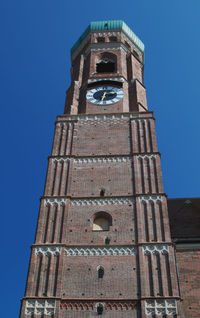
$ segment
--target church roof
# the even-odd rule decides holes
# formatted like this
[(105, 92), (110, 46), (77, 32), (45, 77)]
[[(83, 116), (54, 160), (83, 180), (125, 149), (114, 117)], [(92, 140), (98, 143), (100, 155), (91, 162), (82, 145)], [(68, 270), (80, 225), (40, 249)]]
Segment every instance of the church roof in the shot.
[(174, 199), (167, 199), (168, 205), (169, 219), (170, 223), (170, 227), (172, 239), (180, 239), (191, 240), (196, 238), (200, 239), (200, 198), (178, 198)]
[(89, 33), (89, 32), (94, 31), (113, 30), (122, 30), (133, 43), (136, 44), (141, 51), (144, 52), (144, 44), (127, 25), (124, 21), (120, 20), (106, 20), (104, 21), (100, 21), (90, 22), (89, 26), (88, 26), (79, 38), (75, 43), (71, 49), (71, 54), (75, 53), (74, 52)]

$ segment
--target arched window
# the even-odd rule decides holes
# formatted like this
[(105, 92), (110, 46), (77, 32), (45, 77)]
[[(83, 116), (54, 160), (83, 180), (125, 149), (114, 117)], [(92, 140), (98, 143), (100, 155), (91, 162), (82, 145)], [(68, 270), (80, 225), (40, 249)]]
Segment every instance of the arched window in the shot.
[(93, 230), (100, 231), (108, 231), (109, 229), (109, 223), (108, 219), (107, 219), (103, 217), (99, 217), (95, 219), (93, 225)]
[(117, 37), (113, 36), (111, 37), (109, 37), (110, 42), (117, 42)]
[(95, 214), (93, 224), (93, 231), (108, 231), (110, 226), (112, 225), (112, 218), (108, 213), (104, 212), (99, 212)]
[(107, 237), (105, 239), (105, 243), (107, 246), (110, 242), (110, 239), (111, 238)]
[(104, 52), (98, 55), (98, 59), (96, 65), (96, 72), (99, 73), (105, 73), (116, 72), (117, 70), (117, 56), (115, 54), (108, 52)]
[(105, 38), (103, 37), (98, 37), (97, 40), (98, 43), (105, 42)]
[(104, 268), (102, 266), (98, 266), (97, 268), (98, 272), (98, 278), (101, 279), (103, 278), (104, 274)]
[(96, 69), (97, 73), (106, 73), (115, 72), (115, 64), (114, 60), (108, 58), (104, 58), (100, 60), (97, 64)]
[(103, 311), (103, 306), (100, 302), (97, 306), (97, 313), (98, 315), (102, 315)]

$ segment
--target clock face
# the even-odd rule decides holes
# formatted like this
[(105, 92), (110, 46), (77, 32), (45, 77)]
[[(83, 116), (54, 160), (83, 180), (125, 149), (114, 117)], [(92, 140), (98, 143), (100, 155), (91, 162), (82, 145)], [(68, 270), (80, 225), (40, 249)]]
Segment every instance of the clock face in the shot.
[(89, 102), (98, 105), (109, 105), (117, 102), (122, 99), (124, 95), (123, 90), (115, 87), (109, 86), (101, 86), (103, 87), (98, 87), (88, 91), (86, 97)]

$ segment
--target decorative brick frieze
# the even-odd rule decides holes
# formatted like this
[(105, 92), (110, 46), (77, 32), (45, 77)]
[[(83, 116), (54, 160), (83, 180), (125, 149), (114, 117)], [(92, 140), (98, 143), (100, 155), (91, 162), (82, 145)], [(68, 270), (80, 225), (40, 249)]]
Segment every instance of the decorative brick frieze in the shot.
[(62, 248), (63, 247), (57, 246), (37, 246), (39, 247), (35, 247), (35, 254), (38, 256), (56, 256), (61, 254)]
[(71, 205), (74, 206), (95, 206), (112, 205), (114, 204), (119, 205), (128, 204), (132, 204), (136, 201), (135, 200), (134, 198), (124, 197), (121, 197), (117, 198), (113, 198), (91, 199), (71, 199)]
[(67, 310), (89, 310), (89, 309), (93, 310), (95, 307), (95, 303), (93, 301), (89, 301), (89, 300), (87, 301), (62, 301), (60, 305), (61, 309), (65, 308)]
[(60, 305), (61, 309), (65, 308), (67, 310), (71, 310), (75, 311), (80, 310), (95, 310), (96, 312), (96, 309), (100, 303), (102, 305), (104, 310), (117, 310), (121, 311), (132, 310), (134, 309), (137, 303), (138, 302), (132, 301), (119, 301), (121, 300), (105, 301), (105, 300), (98, 302), (90, 300), (72, 300), (74, 301), (67, 300), (63, 300)]
[(140, 203), (143, 202), (147, 203), (152, 202), (156, 203), (157, 202), (162, 202), (163, 200), (163, 196), (161, 195), (141, 195), (143, 196), (139, 196), (139, 201)]
[(119, 310), (121, 311), (126, 310), (124, 311), (129, 310), (133, 310), (135, 308), (136, 304), (136, 302), (132, 301), (134, 302), (128, 301), (110, 301), (109, 303), (109, 301), (105, 303), (105, 310)]
[(160, 299), (156, 300), (146, 300), (145, 303), (145, 311), (146, 315), (173, 315), (173, 316), (177, 314), (177, 301), (174, 299)]
[(137, 252), (136, 247), (132, 246), (116, 246), (102, 247), (98, 246), (100, 247), (71, 247), (65, 248), (65, 250), (67, 254), (67, 256), (119, 256), (132, 255), (136, 255)]
[(143, 245), (142, 247), (143, 253), (144, 255), (155, 254), (159, 253), (160, 254), (168, 254), (169, 252), (169, 245), (165, 244), (151, 244), (147, 245)]
[(75, 163), (114, 163), (112, 162), (117, 163), (133, 161), (131, 157), (118, 157), (114, 156), (116, 157), (94, 157), (76, 158), (74, 160)]
[(65, 198), (45, 198), (44, 201), (45, 205), (48, 206), (65, 206), (66, 202), (67, 199)]
[(49, 316), (55, 313), (55, 300), (48, 299), (28, 299), (30, 300), (26, 300), (25, 310), (25, 314), (28, 315), (49, 315)]

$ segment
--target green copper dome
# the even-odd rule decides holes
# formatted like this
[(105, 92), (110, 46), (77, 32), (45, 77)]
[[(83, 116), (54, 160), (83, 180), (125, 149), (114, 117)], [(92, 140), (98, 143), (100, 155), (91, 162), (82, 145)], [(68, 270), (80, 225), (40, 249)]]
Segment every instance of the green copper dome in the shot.
[(132, 42), (134, 42), (143, 53), (144, 51), (144, 45), (143, 43), (134, 33), (127, 25), (124, 21), (120, 20), (108, 20), (106, 21), (99, 21), (91, 22), (89, 25), (80, 37), (73, 46), (71, 50), (71, 54), (75, 53), (74, 52), (78, 47), (81, 43), (91, 31), (113, 30), (122, 30)]

